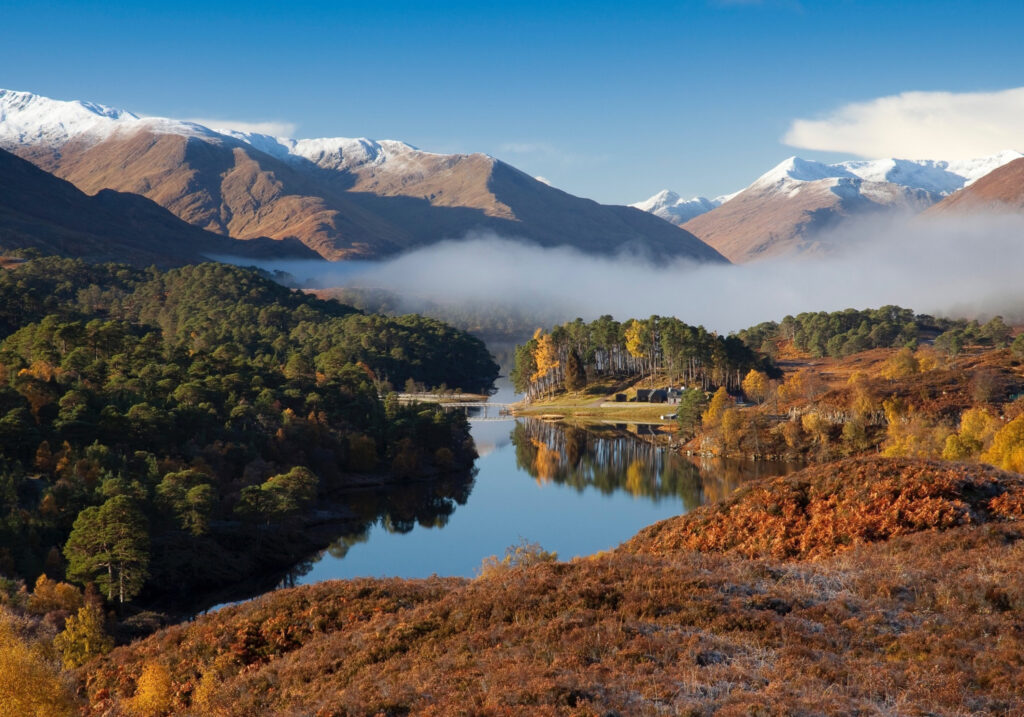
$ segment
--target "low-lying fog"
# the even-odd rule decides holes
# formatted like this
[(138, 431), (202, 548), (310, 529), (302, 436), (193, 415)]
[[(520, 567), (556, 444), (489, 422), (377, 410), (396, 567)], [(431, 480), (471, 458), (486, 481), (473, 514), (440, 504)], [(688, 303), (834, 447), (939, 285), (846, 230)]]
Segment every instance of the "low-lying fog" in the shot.
[(740, 265), (698, 265), (682, 259), (654, 264), (639, 256), (594, 257), (569, 248), (542, 248), (489, 234), (444, 242), (381, 262), (280, 262), (261, 266), (288, 272), (309, 288), (350, 287), (385, 289), (404, 297), (403, 310), (415, 311), (417, 299), (451, 305), (505, 305), (518, 313), (529, 312), (549, 322), (611, 314), (620, 320), (659, 314), (726, 332), (805, 311), (871, 308), (893, 303), (922, 313), (981, 318), (1001, 313), (1008, 321), (1024, 321), (1024, 216), (976, 217), (931, 219), (907, 217), (861, 220), (818, 239), (832, 250), (823, 255), (772, 259)]

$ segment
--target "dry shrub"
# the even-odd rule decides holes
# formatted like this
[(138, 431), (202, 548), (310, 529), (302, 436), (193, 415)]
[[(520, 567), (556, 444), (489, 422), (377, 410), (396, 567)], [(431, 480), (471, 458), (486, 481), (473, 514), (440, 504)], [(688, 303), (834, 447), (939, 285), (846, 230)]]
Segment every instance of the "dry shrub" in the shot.
[[(220, 688), (208, 703), (199, 702), (196, 686), (191, 707), (175, 703), (174, 713), (225, 714), (509, 714), (514, 715), (685, 714), (819, 714), (891, 713), (893, 703), (908, 714), (1017, 713), (1024, 707), (1024, 687), (1016, 677), (1024, 660), (1024, 639), (1012, 628), (1024, 604), (1024, 589), (1018, 568), (1024, 543), (1008, 523), (915, 533), (810, 561), (749, 559), (735, 552), (638, 555), (621, 551), (568, 564), (544, 562), (505, 573), (505, 580), (341, 581), (277, 592), (255, 602), (209, 615), (114, 652), (86, 677), (90, 691), (116, 688), (116, 676), (165, 657), (171, 660), (177, 691), (215, 672)], [(225, 652), (227, 636), (246, 626), (260, 626), (273, 614), (294, 625), (292, 645), (272, 656), (243, 665)]]
[[(1006, 512), (1024, 493), (1024, 478), (987, 467), (908, 459), (852, 458), (820, 466), (813, 466), (790, 476), (746, 484), (730, 499), (657, 524), (642, 531), (627, 544), (627, 549), (639, 552), (662, 552), (680, 550), (736, 550), (747, 556), (808, 557), (831, 554), (855, 543), (884, 540), (892, 536), (1008, 517)], [(991, 503), (998, 496), (1004, 496), (998, 506)]]
[(542, 563), (557, 561), (557, 553), (544, 550), (539, 543), (528, 541), (522, 537), (518, 543), (507, 547), (504, 555), (501, 559), (493, 555), (484, 559), (479, 570), (479, 577), (486, 579), (502, 574), (509, 569), (519, 567), (526, 567)]

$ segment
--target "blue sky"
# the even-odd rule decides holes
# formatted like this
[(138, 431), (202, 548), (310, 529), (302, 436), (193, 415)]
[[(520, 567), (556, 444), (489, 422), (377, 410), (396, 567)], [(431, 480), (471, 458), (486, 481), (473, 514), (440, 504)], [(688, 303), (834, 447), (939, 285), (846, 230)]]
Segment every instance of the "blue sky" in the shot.
[(497, 156), (572, 193), (616, 204), (640, 200), (663, 188), (710, 196), (738, 189), (790, 154), (834, 161), (900, 143), (900, 138), (876, 141), (887, 120), (874, 122), (868, 142), (832, 142), (830, 124), (817, 127), (812, 149), (791, 147), (781, 142), (796, 119), (823, 117), (846, 106), (911, 91), (965, 93), (998, 91), (1024, 86), (1024, 53), (1020, 39), (1024, 2), (697, 1), (693, 2), (270, 2), (222, 3), (35, 2), (0, 0), (0, 87), (30, 91), (60, 99), (86, 99), (158, 116), (292, 124), (295, 137), (360, 136), (400, 139), (434, 152), (481, 151)]

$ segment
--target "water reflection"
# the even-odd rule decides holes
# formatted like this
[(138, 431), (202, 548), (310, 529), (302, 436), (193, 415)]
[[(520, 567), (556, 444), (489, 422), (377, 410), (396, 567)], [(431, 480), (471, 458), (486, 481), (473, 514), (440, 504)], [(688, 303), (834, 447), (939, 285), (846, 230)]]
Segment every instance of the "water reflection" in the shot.
[(332, 540), (330, 544), (289, 569), (279, 582), (279, 587), (289, 587), (303, 583), (302, 579), (326, 555), (339, 560), (344, 558), (352, 547), (367, 542), (375, 525), (390, 535), (410, 533), (417, 525), (424, 528), (443, 528), (458, 506), (465, 506), (472, 491), (477, 469), (471, 471), (451, 474), (427, 481), (405, 484), (374, 490), (353, 491), (345, 497), (346, 507), (355, 515), (348, 530)]
[(524, 538), (538, 543), (565, 559), (611, 549), (648, 525), (729, 495), (741, 483), (755, 477), (784, 474), (800, 467), (793, 464), (689, 458), (653, 443), (659, 439), (634, 425), (573, 428), (532, 419), (482, 420), (479, 414), (471, 416), (472, 430), (480, 454), (475, 475), (352, 494), (347, 501), (357, 516), (352, 530), (326, 535), (321, 545), (328, 546), (294, 570), (289, 582), (310, 583), (328, 579), (367, 576), (426, 577), (432, 575), (474, 576), (484, 557), (502, 554), (506, 547)]
[(546, 422), (536, 419), (519, 419), (512, 433), (517, 465), (540, 483), (550, 482), (571, 486), (580, 491), (595, 489), (606, 495), (621, 491), (656, 502), (667, 497), (681, 499), (686, 512), (704, 503), (718, 501), (732, 493), (741, 483), (754, 478), (787, 474), (799, 468), (798, 464), (773, 461), (748, 461), (717, 458), (692, 458), (639, 438), (637, 434), (658, 435), (652, 426), (605, 425), (583, 428)]

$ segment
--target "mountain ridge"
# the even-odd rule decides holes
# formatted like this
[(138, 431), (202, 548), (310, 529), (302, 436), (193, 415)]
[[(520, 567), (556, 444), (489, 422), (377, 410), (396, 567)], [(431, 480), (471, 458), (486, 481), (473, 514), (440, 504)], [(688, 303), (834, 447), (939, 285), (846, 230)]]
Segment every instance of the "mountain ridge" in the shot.
[(686, 205), (703, 210), (688, 218), (672, 216), (673, 207), (666, 202), (672, 197), (665, 191), (637, 205), (687, 229), (734, 262), (744, 262), (790, 254), (825, 253), (836, 249), (826, 233), (854, 217), (898, 212), (917, 214), (972, 185), (999, 168), (1022, 157), (1021, 153), (1009, 150), (987, 157), (961, 161), (892, 159), (858, 160), (829, 164), (792, 156), (784, 160), (743, 189), (717, 204)]
[(870, 182), (889, 183), (908, 188), (923, 190), (938, 196), (937, 201), (966, 187), (998, 168), (1024, 155), (1017, 151), (1007, 150), (997, 154), (969, 160), (915, 160), (892, 158), (872, 160), (852, 160), (831, 164), (790, 156), (742, 189), (710, 199), (700, 195), (687, 200), (672, 190), (664, 189), (647, 199), (630, 205), (682, 226), (686, 222), (714, 209), (752, 187), (770, 185), (786, 180), (805, 182), (833, 178), (859, 179)]
[(395, 140), (332, 138), (300, 141), (228, 130), (219, 132), (193, 122), (149, 117), (90, 103), (57, 101), (28, 93), (0, 90), (0, 146), (71, 182), (89, 194), (108, 188), (145, 195), (186, 221), (210, 231), (242, 239), (264, 236), (297, 239), (327, 259), (379, 258), (448, 239), (486, 231), (546, 246), (571, 246), (595, 254), (612, 254), (635, 249), (654, 258), (677, 257), (723, 263), (726, 259), (687, 231), (633, 208), (601, 204), (560, 191), (495, 158), (482, 154), (434, 154)]
[(0, 148), (0, 250), (35, 249), (45, 254), (59, 254), (97, 261), (120, 261), (142, 266), (150, 265), (169, 266), (207, 261), (210, 254), (251, 258), (313, 259), (317, 255), (297, 242), (275, 242), (264, 237), (244, 242), (210, 233), (180, 220), (172, 213), (145, 197), (104, 189), (90, 197), (71, 184)]
[(986, 211), (998, 213), (1012, 213), (1024, 210), (1024, 159), (1017, 159), (994, 170), (962, 190), (951, 195), (926, 210), (925, 214), (929, 216)]

